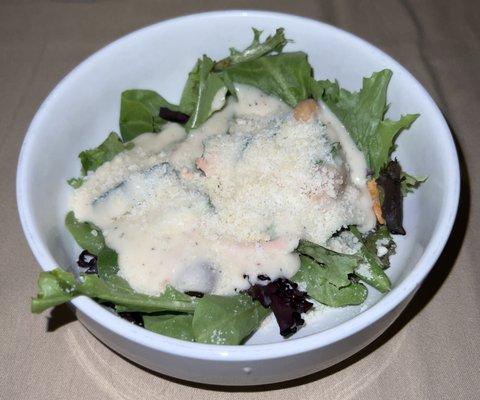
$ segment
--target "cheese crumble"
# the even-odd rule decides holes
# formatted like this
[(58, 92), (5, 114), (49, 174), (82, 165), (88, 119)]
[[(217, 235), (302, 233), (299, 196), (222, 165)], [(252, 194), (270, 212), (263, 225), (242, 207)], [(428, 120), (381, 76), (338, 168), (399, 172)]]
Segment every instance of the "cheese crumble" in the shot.
[(203, 126), (187, 135), (180, 125), (168, 123), (160, 134), (144, 134), (134, 140), (135, 146), (99, 167), (71, 197), (71, 208), (79, 220), (92, 222), (102, 230), (107, 245), (118, 253), (119, 273), (136, 291), (158, 296), (169, 283), (179, 290), (228, 295), (246, 289), (257, 280), (257, 275), (291, 278), (299, 268), (299, 258), (294, 252), (301, 238), (326, 246), (333, 233), (350, 224), (357, 224), (365, 230), (373, 227), (375, 220), (365, 182), (365, 160), (337, 119), (321, 103), (319, 110), (307, 121), (298, 121), (290, 108), (278, 100), (250, 87), (238, 86), (238, 102), (231, 98), (222, 110), (214, 114)]

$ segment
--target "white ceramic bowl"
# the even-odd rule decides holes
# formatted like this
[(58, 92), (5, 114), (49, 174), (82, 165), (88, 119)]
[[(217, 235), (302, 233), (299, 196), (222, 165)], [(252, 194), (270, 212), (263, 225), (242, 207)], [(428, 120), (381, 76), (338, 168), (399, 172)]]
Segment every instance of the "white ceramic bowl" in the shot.
[(104, 139), (110, 130), (118, 130), (119, 100), (121, 91), (131, 88), (153, 88), (173, 102), (178, 100), (187, 75), (197, 58), (205, 53), (216, 59), (222, 58), (230, 47), (242, 48), (251, 42), (251, 26), (273, 33), (276, 27), (284, 27), (288, 38), (295, 39), (286, 50), (305, 50), (318, 78), (338, 79), (344, 87), (357, 90), (363, 77), (383, 68), (390, 68), (394, 73), (388, 94), (390, 118), (398, 118), (401, 113), (422, 113), (409, 132), (402, 134), (399, 141), (398, 156), (407, 172), (429, 175), (428, 181), (415, 194), (408, 197), (405, 206), (405, 225), (408, 235), (398, 238), (398, 251), (388, 272), (393, 282), (393, 290), (382, 298), (371, 294), (368, 306), (329, 313), (310, 323), (290, 340), (281, 339), (273, 324), (265, 326), (245, 346), (219, 346), (190, 343), (158, 335), (133, 325), (117, 317), (88, 298), (82, 297), (73, 300), (79, 320), (97, 337), (111, 348), (147, 368), (175, 377), (203, 383), (230, 385), (250, 385), (276, 382), (303, 376), (323, 369), (348, 357), (378, 337), (402, 311), (436, 261), (450, 233), (456, 212), (459, 193), (459, 170), (456, 152), (450, 132), (441, 113), (426, 91), (409, 72), (383, 52), (355, 36), (323, 23), (299, 17), (267, 12), (231, 11), (192, 15), (162, 22), (130, 34), (99, 51), (78, 66), (58, 84), (41, 106), (31, 124), (22, 146), (17, 175), (17, 197), (20, 216), (24, 231), (31, 248), (42, 269), (73, 265), (79, 250), (63, 226), (68, 190), (65, 179), (78, 174), (79, 164), (76, 156), (83, 149), (94, 146)]

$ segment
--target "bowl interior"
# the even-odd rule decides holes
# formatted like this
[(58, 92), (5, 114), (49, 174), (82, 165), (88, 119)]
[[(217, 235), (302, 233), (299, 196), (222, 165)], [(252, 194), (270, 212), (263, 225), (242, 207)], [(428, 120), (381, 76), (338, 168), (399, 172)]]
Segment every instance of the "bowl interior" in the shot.
[[(247, 12), (222, 12), (185, 17), (152, 26), (131, 34), (100, 51), (79, 66), (59, 84), (42, 106), (31, 125), (22, 150), (18, 178), (18, 197), (20, 213), (27, 238), (43, 269), (73, 265), (79, 250), (64, 227), (63, 221), (67, 208), (67, 197), (70, 190), (66, 183), (67, 178), (78, 175), (80, 166), (77, 156), (83, 149), (95, 146), (105, 138), (110, 131), (117, 131), (121, 91), (132, 88), (153, 89), (175, 103), (179, 98), (188, 73), (199, 56), (205, 54), (218, 59), (226, 55), (229, 47), (243, 48), (251, 42), (251, 26), (270, 33), (280, 26), (285, 27), (287, 37), (294, 40), (285, 50), (302, 50), (307, 52), (317, 78), (338, 79), (342, 86), (351, 90), (359, 88), (362, 77), (387, 67), (394, 71), (388, 94), (389, 107), (388, 116), (394, 120), (404, 113), (421, 113), (420, 117), (409, 131), (402, 134), (398, 142), (397, 155), (405, 170), (413, 174), (428, 175), (429, 179), (417, 192), (406, 199), (404, 212), (407, 237), (396, 237), (398, 249), (388, 273), (395, 287), (411, 276), (412, 269), (419, 268), (419, 274), (424, 277), (436, 259), (424, 260), (421, 268), (417, 264), (428, 246), (441, 247), (431, 252), (437, 256), (450, 229), (456, 205), (455, 193), (448, 194), (444, 189), (458, 184), (458, 168), (451, 138), (442, 116), (425, 91), (399, 64), (375, 48), (349, 34), (327, 25), (301, 18), (271, 13)], [(320, 313), (294, 337), (307, 336), (335, 326), (370, 307), (382, 298), (371, 288), (366, 305)], [(247, 344), (282, 342), (274, 323), (267, 323)], [(439, 243), (432, 243), (432, 238), (441, 230), (446, 230)], [(88, 307), (98, 307), (91, 302)]]

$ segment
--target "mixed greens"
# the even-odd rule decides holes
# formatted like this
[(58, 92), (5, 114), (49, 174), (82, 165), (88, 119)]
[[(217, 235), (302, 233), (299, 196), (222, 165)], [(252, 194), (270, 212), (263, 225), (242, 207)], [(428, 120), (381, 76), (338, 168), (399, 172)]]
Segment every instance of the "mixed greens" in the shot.
[[(304, 322), (301, 315), (313, 307), (316, 302), (332, 307), (339, 307), (362, 304), (368, 295), (367, 285), (383, 294), (391, 290), (391, 283), (384, 270), (389, 267), (389, 258), (396, 246), (390, 234), (405, 234), (402, 224), (402, 198), (422, 183), (427, 178), (411, 176), (402, 170), (397, 160), (391, 160), (395, 138), (415, 121), (417, 114), (403, 116), (397, 121), (386, 119), (387, 104), (386, 95), (392, 72), (388, 70), (379, 71), (364, 79), (362, 87), (358, 92), (349, 92), (330, 80), (315, 80), (307, 55), (302, 52), (282, 52), (288, 42), (281, 28), (261, 42), (261, 31), (254, 29), (253, 43), (242, 51), (231, 49), (228, 57), (217, 62), (204, 55), (189, 74), (178, 105), (171, 104), (154, 91), (138, 89), (122, 92), (119, 123), (121, 138), (113, 132), (96, 148), (81, 152), (79, 156), (82, 165), (80, 177), (67, 181), (75, 189), (81, 186), (86, 175), (125, 150), (134, 147), (132, 140), (145, 132), (160, 132), (167, 121), (182, 123), (188, 132), (200, 126), (219, 108), (214, 101), (218, 93), (235, 96), (234, 84), (239, 83), (253, 86), (293, 107), (303, 100), (311, 98), (325, 102), (344, 125), (359, 149), (364, 153), (373, 187), (378, 196), (380, 218), (376, 228), (367, 234), (361, 234), (355, 226), (344, 228), (359, 245), (355, 254), (342, 254), (303, 240), (296, 250), (300, 254), (301, 267), (291, 279), (270, 280), (266, 275), (257, 277), (264, 283), (253, 285), (248, 291), (232, 296), (221, 296), (198, 293), (181, 293), (169, 285), (161, 296), (149, 296), (135, 292), (126, 281), (118, 276), (117, 253), (106, 245), (102, 232), (91, 223), (78, 221), (72, 211), (66, 215), (65, 225), (83, 251), (77, 263), (83, 272), (77, 275), (58, 268), (40, 274), (37, 297), (32, 300), (32, 312), (38, 313), (81, 295), (91, 297), (119, 315), (154, 332), (184, 340), (218, 344), (241, 344), (256, 330), (267, 315), (273, 311), (283, 336), (292, 335)], [(387, 250), (381, 257), (376, 253), (379, 241)]]

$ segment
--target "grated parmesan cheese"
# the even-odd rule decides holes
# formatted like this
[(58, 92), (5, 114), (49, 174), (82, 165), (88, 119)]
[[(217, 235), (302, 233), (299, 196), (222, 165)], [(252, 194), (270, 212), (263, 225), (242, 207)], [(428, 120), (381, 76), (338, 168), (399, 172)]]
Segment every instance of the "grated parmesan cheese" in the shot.
[(382, 257), (388, 253), (388, 249), (389, 239), (387, 238), (383, 238), (378, 240), (377, 240), (375, 244), (377, 249), (377, 255), (378, 257)]
[[(248, 288), (261, 273), (272, 278), (293, 276), (299, 267), (299, 257), (293, 252), (301, 238), (332, 247), (341, 245), (329, 237), (343, 226), (355, 224), (369, 230), (375, 222), (365, 181), (366, 163), (342, 126), (324, 107), (310, 121), (297, 121), (293, 116), (292, 110), (280, 101), (253, 88), (238, 86), (238, 101), (230, 100), (202, 126), (187, 136), (182, 127), (176, 124), (168, 124), (160, 134), (144, 134), (136, 139), (133, 149), (121, 153), (88, 176), (85, 183), (72, 194), (71, 207), (78, 219), (92, 222), (103, 231), (107, 245), (119, 253), (119, 273), (137, 291), (152, 295), (159, 295), (168, 283), (180, 290), (228, 295)], [(344, 253), (354, 245), (353, 241), (343, 238)], [(343, 151), (333, 151), (339, 142)]]
[(338, 253), (345, 254), (354, 254), (358, 252), (361, 247), (361, 243), (356, 236), (349, 231), (342, 231), (340, 234), (332, 237), (327, 241), (325, 247), (329, 249)]

